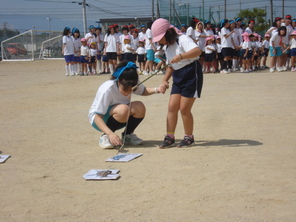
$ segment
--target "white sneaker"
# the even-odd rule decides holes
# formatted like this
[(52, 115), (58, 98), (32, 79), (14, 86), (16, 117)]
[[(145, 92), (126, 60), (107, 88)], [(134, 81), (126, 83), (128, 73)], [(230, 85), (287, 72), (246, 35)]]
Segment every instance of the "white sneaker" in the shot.
[(69, 73), (66, 73), (65, 76), (69, 76)]
[(221, 73), (225, 73), (223, 74), (228, 73), (227, 70), (221, 70), (220, 74)]
[(144, 70), (143, 75), (149, 75), (147, 71), (145, 71)]
[(136, 134), (130, 133), (132, 134), (126, 134), (124, 139), (125, 139), (124, 143), (126, 144), (137, 145), (143, 144), (143, 140), (137, 137)]
[(272, 73), (275, 72), (275, 68), (270, 68), (270, 72)]
[(231, 73), (231, 69), (229, 69), (228, 68), (227, 73)]
[(102, 148), (114, 148), (114, 147), (110, 142), (108, 135), (104, 134), (100, 137), (99, 144), (99, 146)]
[(283, 68), (282, 67), (278, 67), (277, 70), (278, 72), (282, 72), (283, 70)]

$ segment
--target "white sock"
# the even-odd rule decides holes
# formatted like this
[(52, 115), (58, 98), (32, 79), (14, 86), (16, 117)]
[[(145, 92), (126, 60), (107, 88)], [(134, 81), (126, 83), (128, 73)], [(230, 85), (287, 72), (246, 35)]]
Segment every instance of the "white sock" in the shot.
[(111, 74), (113, 74), (114, 71), (113, 64), (109, 64), (109, 66)]
[(65, 65), (66, 75), (69, 75), (70, 71), (69, 70), (69, 65)]
[(70, 75), (74, 75), (73, 70), (73, 66), (75, 65), (69, 64), (69, 67)]
[(101, 60), (99, 60), (97, 61), (98, 65), (98, 72), (102, 72), (102, 65)]

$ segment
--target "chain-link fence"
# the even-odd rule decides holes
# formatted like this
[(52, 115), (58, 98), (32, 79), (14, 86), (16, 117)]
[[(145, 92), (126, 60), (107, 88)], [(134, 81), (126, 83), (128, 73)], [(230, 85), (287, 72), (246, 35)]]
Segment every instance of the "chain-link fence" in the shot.
[(62, 37), (61, 32), (52, 31), (34, 30), (30, 30), (25, 32), (8, 39), (1, 42), (1, 48), (2, 60), (7, 61), (17, 60), (26, 61), (32, 61), (37, 59), (50, 58), (63, 58), (62, 51)]

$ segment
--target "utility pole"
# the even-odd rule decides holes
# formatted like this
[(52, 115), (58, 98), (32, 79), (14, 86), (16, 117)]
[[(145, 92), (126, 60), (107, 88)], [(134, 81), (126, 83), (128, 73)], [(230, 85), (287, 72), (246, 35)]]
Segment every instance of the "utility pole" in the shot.
[(205, 15), (204, 10), (205, 12), (204, 4), (204, 0), (202, 0), (202, 19), (204, 22), (204, 17)]
[(273, 0), (270, 0), (270, 8), (271, 12), (270, 10), (271, 16), (271, 25), (273, 22)]
[(83, 0), (82, 5), (83, 20), (84, 34), (84, 36), (87, 32), (87, 28), (85, 27), (87, 27), (86, 16), (86, 0)]
[(224, 19), (226, 19), (226, 0), (224, 0)]
[(187, 3), (187, 26), (189, 23), (189, 3)]
[(282, 0), (282, 17), (283, 19), (285, 15), (284, 12), (284, 0)]
[(152, 20), (154, 20), (154, 0), (152, 0)]
[(87, 28), (86, 15), (86, 6), (88, 6), (88, 4), (86, 4), (86, 0), (82, 0), (82, 2), (71, 1), (73, 2), (71, 3), (79, 3), (77, 4), (82, 5), (83, 22), (83, 26), (84, 36), (87, 32)]

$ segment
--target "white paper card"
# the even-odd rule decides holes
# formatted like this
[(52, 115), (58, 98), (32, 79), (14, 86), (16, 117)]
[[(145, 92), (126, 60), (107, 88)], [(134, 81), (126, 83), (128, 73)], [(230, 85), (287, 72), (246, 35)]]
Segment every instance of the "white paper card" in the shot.
[(108, 162), (127, 162), (132, 160), (142, 155), (141, 153), (121, 153), (117, 154), (117, 155), (106, 160)]
[(4, 163), (10, 156), (11, 155), (0, 155), (0, 163)]
[(119, 178), (121, 176), (118, 174), (120, 170), (116, 169), (93, 169), (83, 175), (84, 179), (89, 180), (114, 180)]

